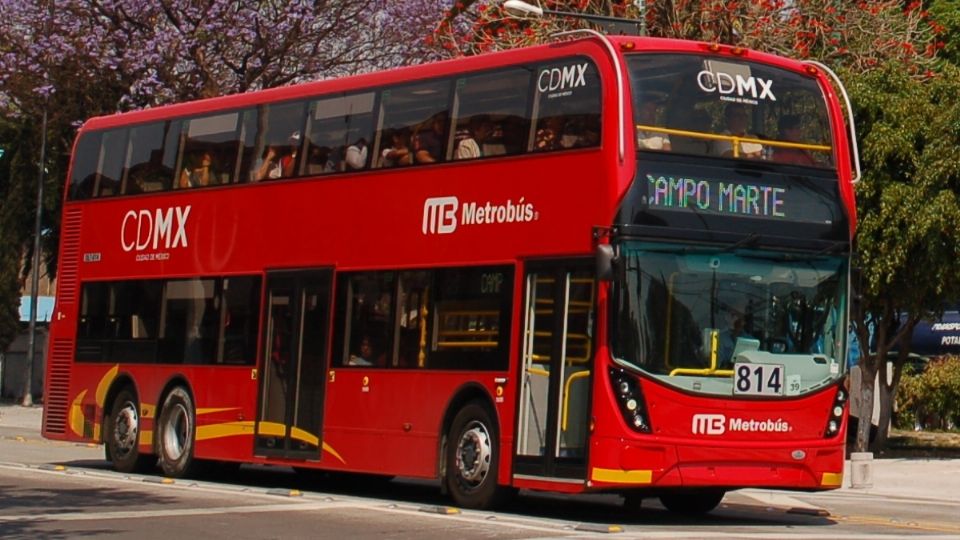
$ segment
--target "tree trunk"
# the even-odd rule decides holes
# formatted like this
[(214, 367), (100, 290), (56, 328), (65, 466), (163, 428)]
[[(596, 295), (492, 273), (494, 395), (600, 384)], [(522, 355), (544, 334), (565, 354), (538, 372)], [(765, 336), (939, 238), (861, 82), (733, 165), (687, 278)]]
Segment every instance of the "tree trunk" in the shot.
[(871, 431), (876, 377), (876, 370), (873, 365), (873, 355), (865, 354), (860, 364), (860, 378), (859, 405), (857, 413), (858, 421), (858, 426), (854, 452), (868, 452)]
[[(912, 318), (898, 331), (893, 344), (899, 343), (897, 357), (893, 362), (882, 361), (879, 366), (879, 386), (876, 390), (879, 394), (879, 409), (878, 428), (876, 437), (871, 446), (871, 450), (876, 453), (885, 449), (888, 439), (896, 393), (901, 377), (903, 367), (909, 357), (910, 351), (910, 342), (915, 327), (919, 319)], [(894, 373), (888, 373), (891, 366)]]
[[(879, 408), (880, 406), (876, 437), (871, 445), (871, 451), (877, 453), (884, 449), (888, 440), (890, 423), (891, 424), (893, 404), (895, 392), (895, 386), (886, 384), (886, 373), (882, 373), (879, 382), (879, 386), (876, 390), (879, 394)], [(883, 372), (887, 371), (884, 368)]]

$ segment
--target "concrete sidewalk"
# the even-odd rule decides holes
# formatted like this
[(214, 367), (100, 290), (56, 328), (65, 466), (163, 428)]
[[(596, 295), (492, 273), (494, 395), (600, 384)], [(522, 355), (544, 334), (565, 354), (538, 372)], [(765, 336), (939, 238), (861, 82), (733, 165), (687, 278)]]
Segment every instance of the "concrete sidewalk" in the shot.
[[(869, 488), (859, 488), (855, 489), (850, 487), (850, 462), (846, 462), (843, 487), (838, 491), (861, 495), (878, 495), (954, 501), (960, 502), (960, 459), (895, 458), (897, 459), (874, 459), (872, 466), (873, 486)], [(5, 402), (0, 404), (0, 436), (6, 431), (13, 432), (23, 436), (40, 438), (40, 433), (42, 418), (42, 406), (25, 408), (13, 403)]]
[(14, 403), (6, 402), (0, 403), (0, 428), (13, 428), (29, 430), (35, 430), (38, 436), (41, 429), (43, 406), (37, 406), (26, 408)]

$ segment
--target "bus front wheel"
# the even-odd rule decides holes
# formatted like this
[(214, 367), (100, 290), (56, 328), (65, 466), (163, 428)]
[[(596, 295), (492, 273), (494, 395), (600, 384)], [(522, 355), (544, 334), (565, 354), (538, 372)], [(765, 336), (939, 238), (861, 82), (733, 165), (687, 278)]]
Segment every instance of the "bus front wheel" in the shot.
[(449, 431), (446, 446), (446, 454), (445, 479), (447, 487), (456, 504), (463, 507), (480, 509), (492, 507), (502, 502), (509, 493), (508, 489), (497, 484), (497, 474), (499, 459), (499, 448), (496, 425), (487, 408), (478, 402), (471, 402), (462, 408), (454, 418)]
[(111, 410), (106, 422), (106, 429), (105, 452), (108, 460), (112, 462), (114, 469), (123, 473), (136, 473), (145, 472), (151, 465), (152, 456), (141, 454), (139, 450), (139, 405), (134, 393), (131, 389), (125, 388), (118, 393), (112, 404)]
[(194, 457), (195, 429), (195, 411), (192, 397), (183, 387), (176, 387), (167, 396), (163, 404), (158, 425), (160, 464), (164, 474), (169, 477), (178, 478), (189, 476), (193, 471), (196, 465)]
[(717, 490), (708, 489), (704, 490), (679, 491), (675, 493), (665, 494), (660, 496), (660, 501), (666, 508), (672, 512), (689, 515), (700, 515), (708, 513), (717, 507), (723, 498), (725, 493), (723, 490)]

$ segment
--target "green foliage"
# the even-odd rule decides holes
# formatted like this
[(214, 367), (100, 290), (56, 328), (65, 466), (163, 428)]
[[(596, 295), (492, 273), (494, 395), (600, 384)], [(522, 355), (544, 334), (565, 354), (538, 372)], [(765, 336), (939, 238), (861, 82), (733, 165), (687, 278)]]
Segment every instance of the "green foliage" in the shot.
[(957, 428), (960, 424), (960, 357), (945, 357), (931, 361), (923, 370), (905, 370), (897, 395), (898, 412), (894, 422), (899, 429), (913, 429), (917, 423), (925, 428), (936, 429)]
[(960, 272), (960, 204), (960, 98), (956, 91), (960, 81), (960, 69), (946, 64), (938, 75), (924, 80), (910, 77), (898, 63), (890, 63), (883, 69), (867, 74), (847, 74), (846, 79), (854, 101), (865, 177), (857, 187), (859, 222), (855, 265), (863, 270), (862, 290), (868, 311), (877, 311), (881, 305), (891, 304), (912, 314), (927, 314), (937, 310), (943, 298), (960, 298), (956, 277)]

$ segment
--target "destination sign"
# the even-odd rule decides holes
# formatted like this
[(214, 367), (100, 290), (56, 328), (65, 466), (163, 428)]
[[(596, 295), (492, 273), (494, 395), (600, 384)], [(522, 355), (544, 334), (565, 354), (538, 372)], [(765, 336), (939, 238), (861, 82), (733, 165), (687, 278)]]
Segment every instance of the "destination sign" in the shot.
[(686, 209), (711, 213), (770, 218), (789, 218), (788, 212), (793, 210), (788, 203), (787, 188), (756, 183), (712, 180), (700, 178), (681, 177), (647, 174), (646, 179), (648, 183), (646, 202), (650, 207), (682, 210)]
[(710, 161), (665, 154), (657, 159), (639, 159), (635, 180), (620, 205), (615, 223), (643, 227), (663, 227), (675, 231), (704, 231), (755, 234), (772, 237), (842, 241), (849, 240), (849, 224), (843, 210), (841, 194), (836, 176), (827, 171), (805, 174), (784, 173), (766, 163), (751, 164), (735, 167), (718, 167)]

